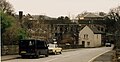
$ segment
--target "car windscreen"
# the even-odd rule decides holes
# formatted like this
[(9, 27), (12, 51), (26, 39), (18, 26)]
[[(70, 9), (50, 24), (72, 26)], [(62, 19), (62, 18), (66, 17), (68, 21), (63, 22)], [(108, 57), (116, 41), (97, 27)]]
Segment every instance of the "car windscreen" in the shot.
[(21, 40), (20, 43), (20, 48), (34, 48), (35, 46), (35, 40)]

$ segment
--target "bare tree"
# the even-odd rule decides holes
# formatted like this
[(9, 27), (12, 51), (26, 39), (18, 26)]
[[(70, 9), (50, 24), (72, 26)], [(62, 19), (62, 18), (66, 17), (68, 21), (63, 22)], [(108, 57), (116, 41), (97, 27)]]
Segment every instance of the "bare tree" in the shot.
[(110, 19), (114, 20), (117, 24), (118, 26), (116, 27), (120, 27), (120, 6), (118, 6), (118, 7), (110, 9), (109, 16)]
[(0, 0), (0, 10), (4, 12), (5, 13), (12, 13), (13, 11), (13, 7), (10, 3), (5, 0)]
[(81, 16), (83, 16), (87, 14), (88, 13), (90, 12), (84, 11), (80, 14), (78, 14), (76, 18), (79, 20)]

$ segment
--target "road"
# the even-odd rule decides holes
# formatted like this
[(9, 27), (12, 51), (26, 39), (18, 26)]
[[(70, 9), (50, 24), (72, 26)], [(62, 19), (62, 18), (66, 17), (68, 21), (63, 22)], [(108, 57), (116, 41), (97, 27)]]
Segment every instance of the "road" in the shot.
[(112, 47), (102, 47), (98, 48), (86, 48), (76, 49), (75, 51), (71, 51), (63, 52), (62, 54), (56, 55), (49, 55), (49, 57), (41, 57), (37, 59), (32, 59), (24, 58), (26, 59), (19, 58), (11, 60), (3, 61), (1, 62), (90, 62), (98, 56), (108, 51), (112, 50)]

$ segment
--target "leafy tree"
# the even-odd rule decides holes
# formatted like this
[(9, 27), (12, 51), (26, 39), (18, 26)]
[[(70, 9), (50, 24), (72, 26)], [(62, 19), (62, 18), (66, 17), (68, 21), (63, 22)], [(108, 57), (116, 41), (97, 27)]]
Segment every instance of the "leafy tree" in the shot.
[(103, 12), (99, 12), (100, 17), (101, 16), (105, 16), (107, 14)]
[(58, 25), (60, 23), (64, 24), (67, 23), (71, 23), (71, 22), (70, 18), (66, 16), (64, 17), (65, 16), (61, 16), (57, 18), (58, 23), (57, 21)]
[(13, 23), (15, 24), (5, 30), (7, 31), (2, 34), (2, 40), (4, 44), (18, 44), (18, 40), (20, 39), (24, 39), (26, 36), (26, 32), (19, 26), (17, 25), (19, 24)]
[(65, 15), (65, 20), (70, 20), (70, 18), (66, 16)]
[(2, 33), (4, 33), (6, 29), (7, 28), (11, 26), (12, 24), (13, 18), (10, 16), (2, 12), (0, 12), (1, 22), (1, 27)]
[(65, 20), (66, 23), (71, 23), (71, 21), (69, 17), (65, 16), (64, 20)]
[(5, 0), (0, 0), (0, 15), (1, 29), (2, 41), (2, 45), (7, 44), (18, 44), (18, 40), (21, 39), (25, 38), (27, 36), (26, 31), (23, 27), (22, 29), (21, 26), (17, 19), (16, 18), (12, 16), (13, 8), (13, 7), (10, 3)]
[(109, 13), (109, 19), (113, 21), (114, 21), (114, 28), (110, 28), (113, 29), (114, 29), (115, 39), (115, 47), (113, 48), (117, 48), (120, 49), (120, 6), (119, 6), (115, 8), (112, 8)]
[(26, 38), (27, 35), (25, 29), (21, 28), (21, 26), (20, 25), (14, 17), (5, 13), (4, 14), (1, 10), (0, 15), (1, 21), (0, 19), (1, 24), (1, 28), (2, 40), (2, 44), (18, 44), (18, 40), (21, 39)]
[(62, 16), (58, 17), (58, 20), (64, 20), (64, 18), (65, 17)]
[(119, 30), (120, 24), (120, 6), (116, 7), (118, 8), (114, 8), (110, 9), (110, 11), (107, 16), (106, 19), (106, 23), (109, 31), (114, 33), (115, 31)]

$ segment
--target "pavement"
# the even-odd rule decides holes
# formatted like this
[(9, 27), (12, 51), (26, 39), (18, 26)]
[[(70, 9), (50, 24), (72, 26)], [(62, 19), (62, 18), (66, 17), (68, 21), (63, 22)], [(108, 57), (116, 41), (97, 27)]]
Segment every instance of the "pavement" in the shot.
[(112, 51), (107, 52), (94, 59), (92, 62), (115, 62), (113, 60), (115, 51), (112, 50)]
[(1, 61), (5, 61), (15, 59), (21, 56), (19, 55), (4, 55), (6, 56), (1, 56)]
[[(114, 51), (110, 51), (108, 52), (103, 54), (93, 60), (92, 62), (112, 62), (112, 58), (114, 53)], [(1, 61), (5, 61), (15, 59), (20, 57), (20, 55), (4, 55), (6, 56), (1, 56)], [(72, 51), (78, 50), (76, 49), (65, 49), (67, 50), (63, 50), (63, 52)]]

